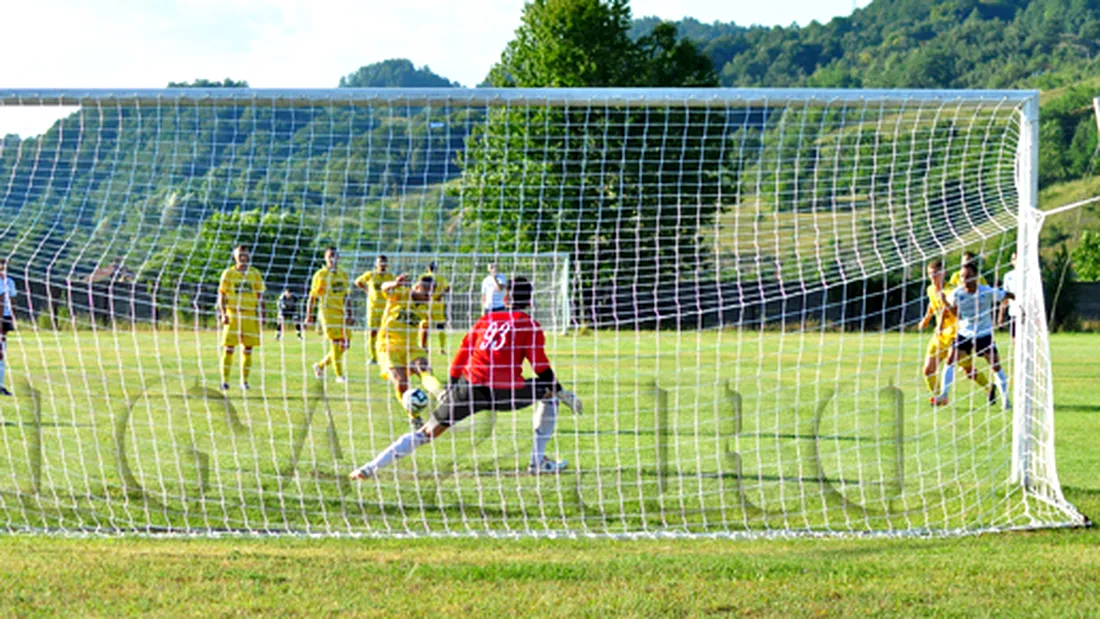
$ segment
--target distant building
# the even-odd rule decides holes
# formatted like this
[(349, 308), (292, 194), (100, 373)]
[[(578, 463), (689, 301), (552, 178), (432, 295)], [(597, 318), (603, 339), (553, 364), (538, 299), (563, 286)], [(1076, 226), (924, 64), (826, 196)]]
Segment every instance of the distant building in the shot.
[(110, 264), (96, 269), (86, 276), (85, 280), (89, 283), (93, 284), (102, 282), (109, 283), (117, 283), (121, 282), (130, 283), (136, 280), (136, 273), (122, 264), (120, 260)]

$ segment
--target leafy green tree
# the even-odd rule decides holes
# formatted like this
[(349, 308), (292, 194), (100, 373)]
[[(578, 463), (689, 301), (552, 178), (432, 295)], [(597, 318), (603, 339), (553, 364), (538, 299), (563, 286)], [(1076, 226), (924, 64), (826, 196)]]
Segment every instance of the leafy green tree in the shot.
[(163, 304), (186, 306), (190, 301), (205, 307), (212, 303), (221, 273), (231, 262), (231, 252), (236, 245), (244, 244), (250, 248), (253, 266), (260, 270), (270, 291), (287, 286), (303, 289), (314, 266), (320, 263), (319, 253), (325, 240), (317, 236), (318, 222), (300, 212), (275, 209), (265, 211), (255, 210), (214, 213), (203, 221), (196, 236), (190, 240), (181, 240), (160, 251), (141, 268), (138, 277)]
[[(495, 109), (473, 130), (460, 161), (464, 178), (460, 197), (465, 223), (479, 227), (480, 251), (572, 251), (582, 312), (594, 300), (595, 286), (609, 282), (655, 293), (662, 273), (705, 268), (706, 254), (701, 238), (722, 207), (711, 188), (718, 182), (719, 144), (723, 121), (704, 108), (652, 106), (626, 109), (595, 105), (560, 108), (539, 107)], [(520, 27), (489, 75), (489, 82), (498, 87), (714, 86), (718, 77), (692, 43), (678, 39), (672, 26), (661, 25), (637, 41), (630, 39), (630, 11), (626, 0), (534, 0), (525, 6)], [(640, 262), (650, 268), (635, 269)]]
[(1044, 298), (1049, 324), (1050, 331), (1071, 330), (1077, 326), (1076, 305), (1076, 288), (1072, 285), (1077, 279), (1071, 255), (1066, 244), (1062, 243), (1049, 259), (1044, 260), (1041, 265)]
[(346, 76), (340, 78), (338, 86), (342, 88), (393, 87), (439, 87), (446, 88), (460, 86), (447, 79), (432, 72), (428, 66), (417, 69), (409, 59), (389, 59), (381, 62), (364, 66)]
[(227, 77), (222, 82), (200, 78), (190, 82), (183, 81), (181, 82), (168, 82), (168, 88), (249, 88), (248, 82), (244, 80), (234, 80)]
[(1100, 281), (1100, 232), (1088, 231), (1082, 231), (1080, 241), (1072, 253), (1073, 262), (1076, 273), (1081, 281)]

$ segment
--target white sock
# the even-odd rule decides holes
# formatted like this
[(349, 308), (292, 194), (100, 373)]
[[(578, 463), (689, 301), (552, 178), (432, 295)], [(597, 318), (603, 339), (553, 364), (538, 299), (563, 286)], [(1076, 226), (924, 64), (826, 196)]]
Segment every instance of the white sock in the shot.
[(943, 398), (947, 397), (952, 383), (953, 383), (955, 371), (955, 364), (950, 364), (945, 367), (943, 374), (941, 392), (939, 397)]
[(0, 386), (1, 388), (4, 384), (6, 369), (6, 361), (0, 358)]
[(418, 431), (412, 431), (400, 437), (368, 463), (367, 466), (372, 468), (376, 471), (388, 466), (398, 459), (410, 455), (419, 447), (430, 442), (430, 438), (426, 435)]
[(996, 372), (996, 383), (1001, 392), (1001, 396), (1004, 402), (1006, 409), (1009, 402), (1008, 384), (1008, 380), (1003, 368)]
[(557, 400), (536, 402), (533, 419), (535, 432), (531, 463), (537, 465), (542, 462), (548, 442), (553, 438), (559, 406)]

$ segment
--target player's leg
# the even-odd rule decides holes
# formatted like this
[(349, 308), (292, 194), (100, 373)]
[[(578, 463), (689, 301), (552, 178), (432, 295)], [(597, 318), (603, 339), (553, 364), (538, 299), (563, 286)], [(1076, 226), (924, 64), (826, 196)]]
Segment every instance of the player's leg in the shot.
[(240, 344), (242, 345), (241, 374), (240, 385), (243, 390), (249, 390), (249, 379), (252, 366), (252, 353), (253, 349), (261, 344), (261, 337), (258, 317), (244, 317), (242, 320), (242, 329), (240, 339)]
[(385, 373), (394, 389), (395, 395), (398, 401), (401, 402), (403, 397), (409, 386), (408, 382), (408, 368), (392, 364), (395, 363), (391, 361)]
[(421, 356), (411, 360), (409, 370), (413, 373), (419, 376), (422, 385), (427, 392), (439, 398), (445, 390), (442, 383), (431, 374), (432, 370), (427, 356)]
[(344, 355), (349, 347), (350, 343), (349, 335), (346, 331), (341, 333), (341, 337), (332, 341), (331, 345), (332, 355), (332, 363), (336, 377), (336, 382), (343, 383), (347, 381), (344, 370)]
[(221, 341), (223, 348), (220, 360), (220, 369), (221, 389), (225, 390), (229, 388), (229, 377), (236, 346), (240, 343), (241, 333), (239, 317), (230, 314), (228, 322), (222, 334)]
[(438, 351), (441, 354), (446, 354), (446, 325), (445, 321), (436, 322), (436, 328), (439, 346)]
[(995, 375), (997, 389), (1001, 392), (1002, 402), (1002, 407), (1007, 410), (1011, 407), (1008, 389), (1008, 381), (1007, 376), (1000, 363), (999, 352), (995, 344), (992, 336), (989, 336), (988, 345), (985, 350), (983, 356), (989, 363)]
[(379, 329), (383, 316), (383, 312), (381, 309), (377, 310), (370, 308), (368, 315), (368, 330), (369, 334), (368, 341), (368, 356), (370, 365), (378, 365), (379, 361), (378, 349), (378, 341)]
[(324, 377), (324, 372), (326, 367), (334, 362), (335, 355), (334, 353), (336, 346), (332, 339), (328, 337), (328, 330), (327, 327), (324, 331), (326, 335), (326, 340), (329, 344), (328, 349), (322, 360), (314, 364), (313, 368), (315, 377), (319, 380)]
[(3, 329), (0, 333), (0, 396), (10, 396), (11, 392), (5, 387), (6, 369), (6, 337), (8, 330), (8, 320), (4, 319)]
[(235, 346), (224, 346), (222, 354), (220, 364), (221, 390), (227, 390), (229, 387), (229, 377), (231, 369), (233, 357), (235, 350)]
[(281, 315), (277, 318), (276, 329), (276, 341), (281, 340), (283, 336), (285, 324), (285, 318)]
[(252, 355), (253, 347), (247, 345), (242, 348), (241, 369), (241, 388), (245, 390), (249, 390), (249, 380), (252, 364)]
[(302, 324), (299, 320), (297, 316), (293, 316), (292, 318), (296, 332), (297, 337), (300, 341), (304, 339), (303, 334)]
[(534, 436), (532, 454), (527, 471), (534, 474), (555, 473), (564, 470), (568, 464), (567, 460), (554, 461), (546, 457), (546, 449), (555, 432), (559, 407), (559, 402), (556, 398), (541, 400), (535, 403), (533, 416)]
[(946, 358), (951, 349), (942, 346), (937, 337), (933, 336), (927, 348), (925, 363), (923, 369), (926, 384), (932, 396), (939, 395), (939, 368), (940, 362)]
[(461, 380), (448, 387), (435, 410), (434, 409), (427, 424), (398, 438), (370, 461), (349, 474), (349, 479), (360, 480), (374, 477), (381, 470), (390, 465), (398, 459), (412, 454), (415, 450), (441, 435), (452, 425), (479, 411), (488, 409), (491, 404), (491, 399), (486, 388), (474, 387)]
[(968, 354), (959, 356), (957, 364), (960, 369), (972, 380), (987, 393), (987, 400), (990, 404), (995, 403), (996, 397), (996, 391), (989, 386), (989, 376), (987, 372), (978, 369), (976, 365), (976, 355)]
[(931, 399), (932, 403), (938, 406), (946, 405), (948, 401), (948, 396), (952, 384), (954, 380), (955, 370), (958, 358), (961, 353), (969, 354), (967, 347), (971, 342), (971, 340), (957, 338), (948, 356), (943, 372), (940, 394)]

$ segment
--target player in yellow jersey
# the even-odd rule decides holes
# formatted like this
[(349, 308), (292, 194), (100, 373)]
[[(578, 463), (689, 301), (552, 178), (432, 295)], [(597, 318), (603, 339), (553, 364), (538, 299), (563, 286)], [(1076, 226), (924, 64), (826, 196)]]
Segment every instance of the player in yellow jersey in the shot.
[(234, 264), (223, 272), (218, 287), (217, 309), (224, 328), (222, 339), (223, 350), (220, 366), (221, 390), (228, 390), (230, 369), (235, 348), (238, 344), (243, 347), (241, 365), (241, 388), (247, 390), (252, 361), (252, 350), (261, 344), (261, 333), (265, 286), (259, 271), (250, 266), (250, 251), (245, 245), (235, 247), (232, 253)]
[(433, 261), (428, 264), (427, 270), (422, 277), (431, 277), (434, 283), (430, 307), (430, 320), (432, 328), (437, 331), (439, 347), (437, 352), (446, 355), (446, 313), (445, 296), (450, 290), (449, 282), (438, 273), (437, 263)]
[[(387, 301), (378, 340), (382, 377), (393, 383), (399, 403), (409, 387), (408, 381), (411, 374), (419, 375), (422, 383), (427, 390), (438, 397), (443, 391), (442, 385), (432, 376), (426, 348), (430, 323), (430, 305), (435, 281), (429, 276), (422, 276), (410, 287), (410, 276), (403, 274), (393, 280), (381, 285), (380, 289)], [(422, 424), (420, 416), (409, 411), (413, 427), (419, 428)]]
[[(953, 273), (950, 279), (944, 287), (945, 291), (949, 291), (960, 286), (964, 283), (963, 268), (966, 264), (974, 263), (977, 268), (979, 264), (978, 256), (969, 250), (963, 253), (959, 269)], [(987, 281), (983, 277), (979, 275), (979, 285), (987, 285)]]
[[(926, 292), (929, 302), (929, 307), (918, 327), (923, 330), (935, 317), (936, 329), (928, 344), (925, 363), (923, 370), (926, 384), (933, 395), (940, 394), (938, 367), (947, 360), (956, 337), (957, 318), (945, 304), (943, 299), (950, 289), (945, 289), (944, 279), (946, 274), (942, 260), (934, 259), (927, 264), (927, 271), (931, 284), (927, 287)], [(989, 381), (985, 374), (974, 371), (973, 358), (969, 354), (959, 360), (959, 364), (974, 381), (989, 393), (994, 393), (989, 388)]]
[(384, 255), (378, 255), (374, 270), (365, 272), (355, 280), (355, 285), (368, 293), (368, 311), (367, 325), (369, 332), (368, 352), (371, 365), (376, 365), (378, 361), (377, 352), (377, 342), (378, 332), (381, 326), (384, 312), (387, 303), (385, 296), (381, 291), (381, 286), (394, 280), (393, 274), (388, 272), (388, 258)]
[(338, 268), (339, 254), (335, 247), (328, 247), (324, 254), (325, 266), (316, 272), (312, 278), (305, 320), (307, 326), (312, 323), (313, 311), (316, 306), (322, 329), (330, 344), (329, 351), (323, 359), (313, 366), (316, 379), (323, 379), (325, 368), (331, 364), (334, 369), (337, 383), (346, 383), (347, 379), (344, 370), (343, 357), (350, 344), (351, 335), (349, 327), (353, 322), (347, 301), (350, 290), (350, 282), (347, 274)]

